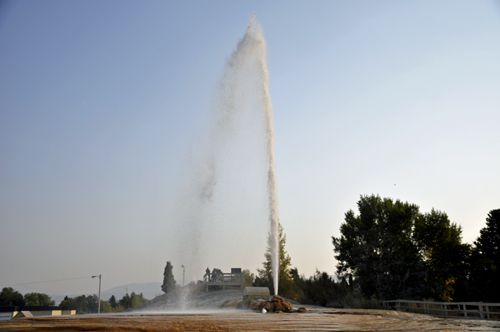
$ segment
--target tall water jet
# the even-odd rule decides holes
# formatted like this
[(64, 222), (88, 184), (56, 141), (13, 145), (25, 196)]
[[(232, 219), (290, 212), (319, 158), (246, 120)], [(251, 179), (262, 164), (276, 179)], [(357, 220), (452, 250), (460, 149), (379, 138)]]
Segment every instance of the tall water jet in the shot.
[[(234, 98), (239, 95), (235, 92), (248, 74), (257, 78), (254, 82), (255, 86), (247, 86), (246, 89), (253, 90), (257, 110), (261, 112), (265, 125), (265, 129), (268, 164), (267, 185), (269, 204), (269, 217), (271, 241), (271, 257), (274, 292), (278, 294), (279, 264), (279, 228), (277, 198), (277, 191), (275, 167), (274, 149), (273, 111), (268, 88), (269, 76), (266, 60), (266, 43), (261, 25), (256, 20), (254, 14), (250, 18), (250, 23), (243, 38), (239, 43), (236, 50), (228, 61), (228, 66), (221, 81), (219, 103), (222, 101), (222, 105), (217, 105), (224, 110), (219, 121), (220, 126), (227, 126), (233, 121), (236, 114), (242, 111), (237, 109), (238, 101)], [(204, 192), (210, 197), (214, 182), (212, 178), (204, 189), (211, 188)], [(210, 167), (213, 171), (213, 163), (211, 162)]]
[[(260, 86), (258, 90), (259, 98), (261, 102), (261, 109), (265, 122), (265, 132), (267, 140), (268, 169), (267, 182), (267, 186), (269, 201), (269, 216), (271, 241), (271, 258), (273, 277), (274, 293), (278, 294), (279, 264), (279, 228), (277, 198), (277, 191), (275, 167), (274, 149), (273, 111), (268, 88), (269, 76), (266, 61), (266, 44), (261, 26), (256, 20), (253, 14), (250, 19), (250, 24), (243, 39), (238, 46), (233, 58), (245, 58), (245, 56), (255, 56), (257, 61), (256, 73), (260, 78)], [(250, 53), (247, 44), (252, 46)]]
[[(257, 196), (262, 194), (263, 200), (255, 199), (264, 205), (261, 210), (258, 204), (252, 208), (263, 212), (262, 216), (256, 215), (257, 220), (264, 220), (267, 209), (270, 228), (270, 243), (274, 290), (277, 295), (279, 271), (279, 232), (274, 151), (273, 112), (268, 87), (269, 78), (266, 62), (266, 44), (261, 26), (252, 15), (245, 34), (227, 61), (213, 102), (208, 134), (194, 160), (189, 167), (190, 180), (178, 205), (181, 210), (176, 218), (181, 219), (185, 238), (183, 242), (191, 244), (180, 249), (179, 257), (185, 262), (202, 272), (207, 266), (200, 266), (202, 255), (208, 255), (212, 263), (215, 256), (220, 256), (223, 250), (213, 245), (212, 241), (219, 242), (220, 234), (213, 234), (214, 228), (222, 227), (223, 219), (231, 219), (227, 213), (227, 206), (241, 201), (242, 195), (233, 191), (228, 193), (227, 188), (231, 186), (231, 175), (237, 174), (236, 181), (242, 181), (250, 173), (254, 174), (259, 190)], [(240, 156), (242, 150), (248, 150), (250, 144), (256, 150), (244, 156), (244, 167), (252, 166), (251, 170), (234, 167), (234, 159)], [(229, 223), (225, 228), (232, 227)], [(212, 251), (209, 256), (207, 249)]]
[(269, 160), (268, 181), (269, 206), (270, 212), (269, 219), (270, 223), (271, 245), (271, 253), (273, 276), (274, 294), (278, 295), (279, 265), (279, 228), (277, 198), (277, 189), (275, 168), (274, 149), (273, 111), (268, 88), (269, 76), (267, 66), (265, 60), (266, 51), (265, 42), (262, 31), (262, 27), (255, 21), (255, 17), (252, 15), (248, 30), (252, 32), (259, 41), (261, 47), (261, 51), (259, 59), (260, 69), (262, 77), (262, 92), (263, 112), (265, 117), (267, 141), (267, 151)]

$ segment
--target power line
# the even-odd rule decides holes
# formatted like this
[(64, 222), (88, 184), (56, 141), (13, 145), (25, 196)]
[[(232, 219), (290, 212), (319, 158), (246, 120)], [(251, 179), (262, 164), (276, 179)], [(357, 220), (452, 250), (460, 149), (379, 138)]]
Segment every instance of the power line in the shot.
[(24, 283), (12, 284), (6, 285), (8, 284), (1, 285), (2, 287), (5, 286), (12, 286), (25, 285), (32, 284), (45, 283), (54, 282), (71, 280), (75, 280), (82, 279), (90, 278), (93, 276), (87, 276), (85, 277), (72, 278), (55, 280), (41, 281)]

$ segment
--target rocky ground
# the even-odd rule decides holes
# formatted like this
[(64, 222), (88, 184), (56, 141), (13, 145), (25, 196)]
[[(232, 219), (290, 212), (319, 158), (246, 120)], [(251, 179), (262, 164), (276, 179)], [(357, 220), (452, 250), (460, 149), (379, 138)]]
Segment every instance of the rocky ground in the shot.
[(24, 318), (0, 321), (0, 331), (142, 331), (146, 332), (167, 331), (403, 331), (407, 332), (422, 331), (500, 331), (500, 322), (456, 319), (442, 319), (421, 315), (379, 310), (337, 310), (331, 309), (311, 310), (306, 313), (293, 313), (265, 314), (248, 311), (234, 310), (202, 311), (187, 313), (144, 313), (113, 315), (106, 314), (98, 316), (97, 315)]

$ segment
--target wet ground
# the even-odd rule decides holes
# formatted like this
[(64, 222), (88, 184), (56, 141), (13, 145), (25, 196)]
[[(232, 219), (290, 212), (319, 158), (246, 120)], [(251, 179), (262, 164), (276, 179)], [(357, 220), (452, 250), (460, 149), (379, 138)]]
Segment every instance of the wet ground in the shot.
[(408, 331), (500, 331), (500, 321), (494, 321), (434, 318), (429, 316), (399, 312), (388, 310), (334, 309), (312, 309), (305, 313), (291, 313), (265, 314), (248, 311), (226, 310), (203, 311), (180, 313), (142, 313), (91, 315), (27, 318), (13, 319), (5, 321), (0, 321), (0, 331), (151, 331)]

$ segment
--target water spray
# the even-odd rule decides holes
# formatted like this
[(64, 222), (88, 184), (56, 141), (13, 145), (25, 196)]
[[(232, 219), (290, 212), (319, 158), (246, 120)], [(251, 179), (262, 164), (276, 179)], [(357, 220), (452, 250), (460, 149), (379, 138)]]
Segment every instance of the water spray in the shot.
[[(229, 99), (235, 98), (234, 91), (244, 78), (246, 74), (254, 77), (255, 87), (251, 87), (254, 92), (252, 96), (256, 99), (257, 107), (256, 111), (260, 112), (260, 116), (263, 116), (265, 126), (266, 144), (268, 163), (267, 185), (269, 204), (269, 217), (271, 240), (271, 258), (273, 278), (274, 293), (278, 294), (279, 264), (279, 229), (277, 199), (277, 192), (275, 166), (274, 151), (273, 111), (268, 88), (269, 76), (266, 61), (266, 42), (263, 35), (262, 25), (256, 20), (254, 14), (250, 18), (250, 23), (242, 40), (239, 42), (236, 50), (229, 59), (227, 69), (221, 81), (221, 88), (230, 91), (224, 95), (230, 98), (225, 98), (224, 106), (231, 105), (236, 108), (238, 101)], [(238, 112), (238, 109), (229, 109), (225, 113), (225, 115), (221, 123), (226, 124), (231, 121), (234, 116), (233, 112)]]
[(193, 245), (187, 252), (183, 252), (183, 259), (195, 268), (200, 265), (196, 258), (201, 254), (198, 246), (202, 231), (197, 220), (210, 220), (213, 207), (217, 205), (218, 189), (223, 190), (224, 177), (224, 149), (228, 144), (238, 138), (240, 127), (243, 119), (252, 119), (254, 126), (258, 127), (255, 138), (253, 142), (259, 145), (258, 150), (263, 154), (255, 157), (262, 158), (262, 179), (266, 189), (266, 204), (269, 210), (268, 215), (270, 231), (270, 249), (274, 291), (276, 295), (278, 290), (279, 252), (279, 232), (274, 149), (273, 112), (268, 88), (269, 78), (266, 60), (266, 44), (260, 24), (252, 14), (247, 30), (228, 60), (225, 66), (212, 107), (213, 112), (208, 135), (200, 152), (199, 160), (192, 172), (193, 176), (193, 185), (188, 187), (188, 199), (183, 201), (179, 206), (183, 208), (180, 219), (185, 221), (184, 225), (188, 231), (188, 241)]

